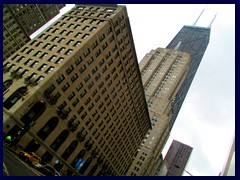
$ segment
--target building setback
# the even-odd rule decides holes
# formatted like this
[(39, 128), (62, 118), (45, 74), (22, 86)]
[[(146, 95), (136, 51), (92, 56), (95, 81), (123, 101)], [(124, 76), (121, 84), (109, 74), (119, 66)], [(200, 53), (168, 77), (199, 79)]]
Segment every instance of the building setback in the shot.
[(66, 5), (64, 4), (3, 4), (3, 21), (4, 31), (3, 35), (4, 39), (3, 44), (4, 42), (4, 60), (14, 53), (29, 41), (30, 41), (30, 35), (32, 34), (40, 28), (54, 17), (61, 11), (58, 11)]
[[(146, 54), (140, 63), (140, 67), (146, 98), (148, 105), (150, 117), (153, 129), (149, 130), (142, 143), (127, 174), (132, 176), (141, 175), (154, 175), (159, 163), (160, 155), (164, 146), (167, 141), (179, 111), (186, 96), (206, 49), (209, 42), (210, 32), (210, 27), (188, 26), (185, 25), (178, 33), (165, 49), (159, 48), (150, 52), (151, 53)], [(174, 74), (174, 70), (178, 68), (177, 74)], [(166, 68), (162, 66), (166, 64)]]
[(76, 6), (10, 57), (4, 61), (4, 128), (6, 134), (17, 138), (20, 133), (20, 139), (17, 146), (26, 151), (35, 152), (44, 161), (49, 163), (62, 173), (66, 172), (70, 174), (74, 173), (78, 175), (125, 175), (138, 148), (151, 126), (149, 115), (134, 45), (129, 20), (125, 6), (109, 5), (76, 5)]
[(193, 148), (187, 145), (175, 140), (174, 139), (164, 159), (165, 164), (167, 165), (168, 171), (166, 176), (181, 176), (185, 170), (185, 168), (189, 159)]

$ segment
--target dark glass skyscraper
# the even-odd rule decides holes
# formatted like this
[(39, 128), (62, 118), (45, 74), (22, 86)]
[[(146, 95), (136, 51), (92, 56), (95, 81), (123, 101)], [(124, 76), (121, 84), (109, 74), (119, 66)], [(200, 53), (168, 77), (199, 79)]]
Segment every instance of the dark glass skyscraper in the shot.
[(173, 49), (178, 46), (178, 50), (181, 51), (186, 52), (190, 54), (190, 59), (189, 70), (187, 75), (173, 102), (172, 108), (173, 112), (173, 115), (170, 121), (170, 129), (172, 128), (184, 100), (191, 84), (198, 68), (205, 52), (209, 42), (210, 34), (210, 27), (189, 26), (185, 25), (168, 45), (166, 48)]

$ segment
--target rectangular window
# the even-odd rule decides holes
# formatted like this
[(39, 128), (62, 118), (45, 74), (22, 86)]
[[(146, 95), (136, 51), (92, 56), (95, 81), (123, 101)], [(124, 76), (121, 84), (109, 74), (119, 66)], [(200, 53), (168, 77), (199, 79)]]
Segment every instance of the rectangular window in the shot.
[(32, 68), (38, 64), (39, 62), (38, 61), (34, 61), (30, 66)]
[(66, 69), (66, 73), (69, 75), (74, 69), (73, 65), (70, 66), (70, 67)]
[(79, 114), (84, 110), (83, 106), (81, 106), (77, 112)]
[(59, 64), (65, 59), (61, 57), (55, 62), (55, 64)]
[(76, 72), (71, 78), (72, 83), (78, 78), (78, 74)]
[(74, 107), (79, 103), (79, 99), (77, 97), (77, 100), (76, 98), (72, 104), (73, 108)]
[(52, 47), (48, 49), (51, 51), (52, 51), (58, 46), (54, 45), (52, 46), (50, 46)]
[(81, 73), (83, 73), (86, 69), (86, 65), (84, 64), (83, 64), (79, 71)]
[(81, 26), (79, 25), (77, 25), (73, 28), (76, 29), (77, 29)]
[(75, 60), (75, 64), (78, 65), (83, 61), (81, 57), (81, 55), (79, 58)]
[(89, 73), (84, 79), (85, 82), (89, 82), (88, 81), (91, 77)]
[(48, 48), (50, 45), (49, 43), (48, 43), (44, 45), (43, 48), (44, 49)]
[(52, 66), (51, 66), (44, 72), (48, 74), (55, 68)]
[(68, 97), (69, 102), (75, 95), (74, 90)]
[(57, 52), (59, 53), (63, 53), (63, 52), (66, 48), (65, 47), (61, 47)]
[(44, 76), (39, 76), (39, 78), (37, 78), (35, 82), (39, 84), (44, 78)]
[(86, 30), (89, 29), (89, 26), (85, 26), (82, 30)]
[(57, 56), (56, 55), (52, 55), (48, 60), (50, 62), (52, 62)]
[(66, 55), (70, 55), (73, 50), (74, 49), (68, 49), (65, 54)]
[(101, 50), (99, 49), (98, 49), (95, 54), (96, 59), (101, 53)]
[(105, 34), (102, 34), (99, 38), (100, 42), (104, 40), (105, 38)]
[(74, 37), (76, 38), (80, 37), (82, 33), (78, 32)]
[(61, 43), (65, 41), (65, 38), (61, 38), (58, 42), (59, 43)]
[(96, 29), (96, 27), (93, 27), (89, 30), (92, 32), (94, 32)]
[(63, 93), (64, 92), (70, 87), (69, 83), (66, 83), (62, 88)]
[(43, 51), (38, 51), (33, 55), (35, 56), (39, 56), (42, 52)]
[(108, 45), (106, 41), (102, 46), (102, 48), (103, 50), (107, 48)]
[(83, 84), (81, 82), (76, 88), (77, 91), (80, 91), (83, 86)]
[(86, 58), (90, 53), (90, 49), (89, 48), (85, 51), (83, 52), (85, 53), (83, 53)]
[(81, 41), (77, 41), (74, 45), (75, 46), (79, 46), (81, 43)]
[(98, 42), (96, 41), (92, 44), (91, 48), (92, 46), (92, 49), (95, 49), (96, 46), (97, 48)]
[(61, 83), (65, 78), (65, 77), (62, 73), (56, 80), (57, 83), (60, 84), (61, 84)]
[(90, 34), (85, 34), (82, 38), (82, 39), (86, 39), (89, 35)]
[(47, 64), (44, 64), (37, 69), (40, 71), (42, 71), (45, 67), (46, 69)]
[(75, 40), (69, 40), (67, 43), (67, 45), (71, 45), (74, 41)]
[(47, 53), (43, 53), (43, 55), (39, 57), (42, 59), (44, 58), (49, 54)]

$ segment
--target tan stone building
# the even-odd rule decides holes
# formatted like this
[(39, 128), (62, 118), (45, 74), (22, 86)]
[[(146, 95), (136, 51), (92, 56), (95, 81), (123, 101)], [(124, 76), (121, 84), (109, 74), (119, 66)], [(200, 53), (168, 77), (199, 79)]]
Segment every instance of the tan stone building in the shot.
[(181, 86), (182, 83), (188, 71), (188, 69), (190, 58), (189, 54), (180, 51), (169, 49), (158, 48), (155, 50), (153, 50), (146, 54), (140, 63), (140, 69), (145, 92), (146, 98), (148, 105), (150, 117), (152, 125), (152, 129), (149, 130), (138, 150), (138, 152), (134, 159), (134, 161), (131, 166), (126, 175), (137, 176), (150, 176), (154, 175), (158, 165), (162, 150), (170, 134), (169, 122), (171, 118), (172, 114), (172, 103), (174, 102), (176, 94)]
[(128, 17), (126, 7), (113, 5), (76, 5), (76, 6), (10, 57), (4, 61), (4, 72), (3, 76), (4, 82), (4, 126), (5, 134), (21, 139), (17, 143), (18, 147), (26, 151), (35, 152), (44, 161), (49, 163), (62, 173), (66, 171), (70, 174), (74, 173), (78, 175), (125, 175), (127, 170), (130, 166), (138, 148), (151, 126), (150, 120), (140, 73)]
[(14, 53), (24, 45), (30, 41), (30, 35), (36, 31), (40, 28), (59, 13), (61, 9), (66, 5), (63, 4), (3, 4), (3, 44), (4, 54), (3, 58), (4, 60)]

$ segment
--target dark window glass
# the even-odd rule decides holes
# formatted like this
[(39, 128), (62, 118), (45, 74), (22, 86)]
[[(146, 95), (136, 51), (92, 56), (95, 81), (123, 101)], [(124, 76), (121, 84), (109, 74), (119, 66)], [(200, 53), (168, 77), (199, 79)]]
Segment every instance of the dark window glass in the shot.
[(58, 118), (56, 117), (52, 117), (44, 126), (37, 134), (42, 140), (45, 140), (52, 131), (54, 130), (58, 123)]
[(65, 130), (60, 133), (60, 134), (51, 145), (50, 147), (55, 151), (57, 151), (59, 148), (63, 143), (65, 141), (69, 134), (69, 131), (67, 130)]

